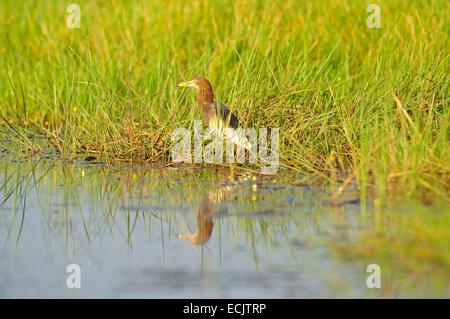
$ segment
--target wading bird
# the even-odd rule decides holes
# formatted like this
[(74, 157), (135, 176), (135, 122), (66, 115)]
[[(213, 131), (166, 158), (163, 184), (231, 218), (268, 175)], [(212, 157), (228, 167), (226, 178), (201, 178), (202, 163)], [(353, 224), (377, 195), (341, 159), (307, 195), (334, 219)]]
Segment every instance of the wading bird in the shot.
[(177, 87), (191, 87), (197, 89), (197, 103), (205, 121), (208, 126), (216, 135), (232, 142), (250, 151), (251, 149), (251, 144), (248, 140), (243, 129), (239, 129), (239, 123), (237, 117), (231, 113), (227, 106), (216, 101), (215, 100), (212, 87), (209, 81), (205, 78), (198, 76), (189, 81), (178, 84)]

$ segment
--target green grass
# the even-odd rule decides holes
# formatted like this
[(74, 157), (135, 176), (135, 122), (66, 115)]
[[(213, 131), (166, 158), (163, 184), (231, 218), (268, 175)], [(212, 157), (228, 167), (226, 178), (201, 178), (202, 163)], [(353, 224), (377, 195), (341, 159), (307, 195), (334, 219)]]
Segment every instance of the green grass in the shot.
[(187, 1), (77, 1), (81, 8), (81, 29), (68, 29), (65, 24), (67, 3), (59, 1), (23, 1), (3, 0), (0, 5), (0, 109), (2, 134), (28, 150), (41, 151), (27, 136), (31, 133), (41, 135), (66, 158), (74, 157), (78, 152), (98, 154), (104, 161), (130, 160), (134, 161), (165, 162), (169, 160), (171, 131), (177, 127), (192, 127), (194, 120), (200, 118), (192, 92), (177, 91), (173, 84), (200, 74), (210, 78), (219, 100), (229, 105), (247, 127), (280, 127), (281, 163), (302, 172), (319, 172), (332, 178), (339, 169), (354, 173), (362, 188), (374, 184), (379, 194), (399, 193), (403, 196), (431, 194), (449, 198), (449, 136), (450, 100), (449, 2), (445, 0), (422, 1), (394, 0), (376, 2), (382, 7), (381, 29), (369, 29), (366, 25), (368, 1)]

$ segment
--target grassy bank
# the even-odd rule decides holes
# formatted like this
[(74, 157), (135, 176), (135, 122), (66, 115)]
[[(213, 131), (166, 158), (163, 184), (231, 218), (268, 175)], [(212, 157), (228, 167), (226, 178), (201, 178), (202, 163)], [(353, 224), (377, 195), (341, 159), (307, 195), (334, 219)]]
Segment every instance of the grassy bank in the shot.
[(167, 161), (170, 148), (170, 134), (175, 127), (191, 127), (200, 114), (195, 105), (193, 92), (176, 91), (174, 83), (198, 74), (208, 77), (215, 88), (218, 99), (228, 104), (247, 127), (280, 127), (281, 163), (304, 172), (318, 171), (328, 176), (341, 169), (353, 172), (361, 185), (375, 184), (379, 193), (400, 191), (403, 197), (417, 192), (448, 197), (449, 175), (449, 70), (449, 1), (377, 1), (381, 8), (381, 29), (369, 29), (366, 24), (368, 1), (188, 1), (77, 1), (81, 9), (81, 29), (69, 29), (66, 25), (66, 3), (59, 1), (5, 1), (0, 2), (0, 113), (3, 138), (13, 139), (28, 150), (41, 151), (26, 136), (39, 133), (65, 157), (73, 157), (79, 152), (95, 154), (104, 161), (127, 160), (152, 162)]

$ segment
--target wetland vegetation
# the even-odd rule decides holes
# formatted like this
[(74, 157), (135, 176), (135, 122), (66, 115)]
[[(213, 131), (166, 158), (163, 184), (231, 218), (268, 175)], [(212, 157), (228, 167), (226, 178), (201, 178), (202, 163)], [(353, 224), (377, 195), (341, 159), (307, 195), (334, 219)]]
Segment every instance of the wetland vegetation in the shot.
[[(381, 28), (367, 28), (368, 1), (258, 1), (76, 1), (81, 10), (80, 28), (67, 28), (67, 3), (59, 1), (23, 1), (3, 0), (0, 4), (0, 242), (0, 297), (23, 296), (280, 297), (450, 297), (450, 160), (449, 2), (444, 0), (416, 1), (399, 0), (377, 1), (381, 9)], [(261, 176), (253, 165), (173, 165), (171, 132), (180, 126), (190, 129), (201, 116), (192, 94), (175, 89), (175, 84), (198, 75), (209, 77), (219, 101), (228, 104), (245, 128), (280, 128), (280, 172), (275, 176)], [(85, 284), (94, 290), (68, 291), (65, 287), (65, 265), (78, 261), (86, 271)], [(379, 264), (383, 273), (382, 289), (368, 289), (365, 284), (367, 264)]]

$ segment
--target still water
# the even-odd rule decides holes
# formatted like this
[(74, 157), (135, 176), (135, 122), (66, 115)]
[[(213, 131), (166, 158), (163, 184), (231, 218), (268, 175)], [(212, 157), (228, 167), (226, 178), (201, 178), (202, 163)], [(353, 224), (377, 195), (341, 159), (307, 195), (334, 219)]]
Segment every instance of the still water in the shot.
[[(330, 190), (291, 172), (280, 172), (277, 176), (266, 177), (239, 172), (230, 177), (230, 172), (209, 169), (177, 168), (154, 169), (144, 166), (58, 160), (50, 158), (36, 158), (17, 160), (4, 151), (0, 163), (0, 298), (27, 297), (46, 298), (50, 297), (67, 298), (97, 297), (128, 298), (252, 298), (355, 297), (370, 298), (416, 296), (421, 294), (402, 289), (392, 278), (383, 282), (383, 288), (370, 289), (367, 285), (367, 266), (377, 260), (369, 258), (346, 258), (333, 248), (335, 244), (355, 242), (352, 233), (373, 225), (370, 200), (363, 204), (354, 197), (354, 187), (349, 187), (347, 197), (354, 199), (337, 206), (329, 204)], [(79, 265), (81, 287), (69, 289), (67, 285), (69, 264)], [(444, 297), (448, 290), (426, 284), (421, 293)]]

